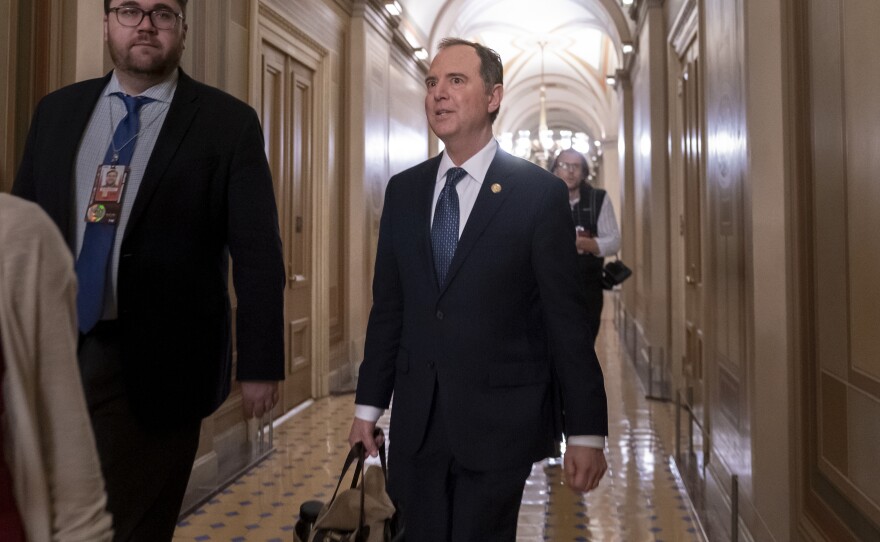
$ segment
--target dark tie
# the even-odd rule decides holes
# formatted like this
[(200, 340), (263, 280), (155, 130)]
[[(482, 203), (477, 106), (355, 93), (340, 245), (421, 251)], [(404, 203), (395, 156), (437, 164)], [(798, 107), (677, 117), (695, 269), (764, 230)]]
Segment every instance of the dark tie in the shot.
[[(85, 333), (91, 330), (102, 316), (104, 304), (104, 296), (108, 266), (116, 230), (116, 224), (89, 222), (86, 226), (82, 248), (76, 263), (76, 270), (78, 281), (77, 308), (80, 332)], [(130, 164), (140, 127), (139, 110), (143, 105), (154, 100), (144, 97), (133, 97), (116, 91), (115, 96), (119, 96), (124, 102), (127, 113), (115, 130), (103, 163), (126, 166)]]
[(463, 168), (453, 167), (446, 172), (446, 183), (440, 194), (436, 205), (431, 232), (434, 262), (438, 282), (441, 288), (444, 286), (447, 273), (457, 247), (459, 230), (459, 202), (456, 185), (467, 173)]

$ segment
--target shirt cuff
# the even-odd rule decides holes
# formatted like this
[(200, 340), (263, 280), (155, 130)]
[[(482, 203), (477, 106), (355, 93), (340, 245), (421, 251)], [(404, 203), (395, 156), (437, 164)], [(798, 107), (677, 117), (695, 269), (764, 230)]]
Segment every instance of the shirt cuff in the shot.
[(567, 438), (566, 442), (568, 446), (581, 446), (600, 449), (604, 449), (605, 445), (605, 436), (590, 436), (576, 435)]
[(373, 423), (377, 422), (384, 413), (384, 409), (368, 405), (361, 405), (355, 404), (355, 417)]

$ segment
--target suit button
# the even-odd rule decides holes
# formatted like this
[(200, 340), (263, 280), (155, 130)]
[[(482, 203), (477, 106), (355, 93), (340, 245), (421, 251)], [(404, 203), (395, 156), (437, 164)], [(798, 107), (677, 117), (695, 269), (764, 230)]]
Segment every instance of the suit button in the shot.
[(442, 320), (444, 317), (444, 313), (441, 311), (443, 310), (437, 310), (436, 313), (436, 317), (438, 320)]

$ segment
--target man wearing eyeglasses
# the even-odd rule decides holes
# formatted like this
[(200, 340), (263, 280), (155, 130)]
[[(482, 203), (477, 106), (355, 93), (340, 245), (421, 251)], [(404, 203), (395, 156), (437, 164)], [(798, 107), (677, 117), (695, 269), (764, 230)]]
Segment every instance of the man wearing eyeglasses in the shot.
[[(277, 381), (283, 378), (283, 266), (273, 185), (265, 154), (259, 119), (252, 108), (221, 91), (196, 82), (179, 69), (187, 31), (184, 0), (105, 0), (104, 35), (115, 69), (105, 77), (68, 86), (45, 97), (36, 109), (13, 193), (41, 204), (64, 234), (77, 261), (80, 370), (108, 494), (108, 508), (114, 519), (115, 540), (160, 541), (171, 539), (199, 441), (200, 421), (222, 403), (230, 391), (231, 369), (230, 297), (227, 290), (228, 256), (232, 257), (237, 306), (237, 373), (245, 417), (260, 417), (277, 403)], [(121, 198), (113, 201), (96, 200), (100, 183), (110, 171), (118, 172)]]
[(589, 314), (588, 319), (592, 339), (595, 344), (601, 322), (601, 317), (604, 301), (602, 278), (604, 259), (617, 253), (620, 247), (620, 235), (612, 204), (605, 191), (592, 186), (588, 181), (591, 177), (589, 166), (584, 154), (570, 148), (560, 152), (552, 163), (550, 170), (565, 182), (569, 192), (569, 201), (573, 221), (576, 227), (576, 246), (578, 254), (578, 268), (587, 296)]

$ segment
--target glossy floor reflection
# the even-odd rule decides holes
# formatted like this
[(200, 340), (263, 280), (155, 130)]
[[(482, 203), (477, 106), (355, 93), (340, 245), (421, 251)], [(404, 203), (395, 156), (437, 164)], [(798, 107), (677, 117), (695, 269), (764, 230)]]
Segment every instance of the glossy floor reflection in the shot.
[[(524, 494), (517, 541), (705, 541), (670, 457), (673, 437), (672, 409), (670, 405), (647, 400), (635, 372), (622, 356), (611, 312), (612, 300), (606, 296), (604, 321), (597, 347), (605, 372), (609, 404), (610, 430), (607, 453), (609, 472), (596, 490), (584, 496), (575, 495), (561, 483), (561, 466), (552, 459), (535, 465)], [(333, 491), (340, 468), (348, 449), (346, 440), (353, 409), (353, 395), (326, 397), (314, 402), (275, 431), (276, 452), (178, 524), (173, 541), (290, 542), (293, 538), (293, 528), (300, 503), (309, 499), (328, 500)], [(388, 415), (379, 422), (387, 429)]]

